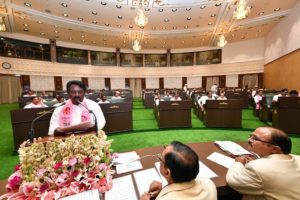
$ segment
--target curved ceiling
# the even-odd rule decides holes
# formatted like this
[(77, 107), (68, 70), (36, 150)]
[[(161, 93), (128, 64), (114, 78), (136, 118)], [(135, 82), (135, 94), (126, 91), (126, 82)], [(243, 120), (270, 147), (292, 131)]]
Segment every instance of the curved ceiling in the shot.
[[(7, 0), (3, 0), (1, 4), (0, 13), (4, 18), (8, 32), (26, 34), (55, 40), (102, 47), (109, 47), (125, 49), (130, 49), (132, 45), (133, 40), (137, 38), (141, 41), (142, 49), (171, 49), (186, 48), (206, 46), (216, 46), (219, 34), (224, 34), (229, 42), (234, 42), (263, 37), (284, 17), (285, 17), (299, 0), (249, 0), (247, 5), (251, 6), (251, 11), (247, 18), (240, 20), (235, 20), (231, 17), (236, 7), (235, 0), (113, 0)], [(141, 6), (149, 20), (148, 24), (144, 27), (137, 26), (134, 22), (134, 18), (139, 7)]]

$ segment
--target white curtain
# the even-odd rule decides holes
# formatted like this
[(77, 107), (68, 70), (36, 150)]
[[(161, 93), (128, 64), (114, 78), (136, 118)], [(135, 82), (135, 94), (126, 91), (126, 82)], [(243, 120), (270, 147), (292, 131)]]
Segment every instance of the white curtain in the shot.
[(146, 88), (149, 89), (155, 89), (159, 88), (159, 78), (146, 78)]
[(248, 85), (248, 88), (253, 88), (258, 86), (258, 75), (256, 74), (252, 74), (248, 75), (244, 75), (243, 78), (243, 84), (242, 86), (244, 89), (245, 85)]
[(93, 78), (88, 78), (89, 84), (89, 89), (96, 90), (100, 90), (105, 88), (105, 80), (104, 78), (100, 78), (92, 77)]
[(215, 84), (217, 84), (219, 87), (219, 77), (207, 77), (206, 80), (206, 91), (210, 91), (211, 90), (211, 86)]
[(5, 103), (11, 103), (18, 102), (18, 97), (20, 96), (21, 92), (21, 90), (20, 77), (10, 76), (0, 76), (0, 104)]
[(52, 76), (42, 76), (30, 75), (30, 88), (35, 91), (44, 91), (48, 90), (53, 91), (55, 90), (54, 77)]
[(69, 81), (73, 80), (77, 80), (81, 81), (81, 78), (79, 77), (62, 77), (62, 85), (65, 90), (66, 88), (66, 86)]
[(201, 76), (199, 77), (187, 77), (187, 80), (188, 88), (201, 88), (202, 86), (202, 78)]
[(130, 81), (130, 89), (132, 90), (133, 96), (134, 97), (141, 97), (142, 95), (142, 79), (138, 78), (131, 78)]
[(180, 77), (165, 77), (164, 80), (164, 88), (170, 88), (168, 89), (175, 88), (182, 88), (182, 78)]
[(238, 75), (226, 75), (226, 87), (238, 87)]
[(111, 89), (125, 89), (125, 78), (111, 78)]

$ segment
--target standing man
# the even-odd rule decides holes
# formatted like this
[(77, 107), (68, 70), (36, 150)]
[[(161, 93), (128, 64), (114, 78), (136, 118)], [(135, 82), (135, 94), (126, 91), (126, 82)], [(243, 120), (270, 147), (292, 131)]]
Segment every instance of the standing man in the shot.
[(217, 200), (217, 195), (216, 188), (214, 184), (209, 178), (203, 177), (195, 179), (199, 172), (199, 159), (197, 154), (188, 146), (177, 141), (173, 141), (172, 143), (165, 148), (162, 154), (159, 158), (160, 162), (160, 172), (167, 181), (168, 185), (162, 188), (162, 184), (156, 181), (152, 182), (148, 192), (143, 194), (140, 200), (148, 200), (154, 198), (157, 200)]
[(300, 200), (300, 192), (299, 188), (300, 182), (300, 156), (292, 155), (290, 154), (292, 145), (289, 137), (281, 130), (269, 127), (261, 127), (256, 129), (248, 139), (249, 149), (260, 158), (254, 160), (249, 157), (237, 157), (235, 161), (228, 170), (226, 177), (227, 183), (235, 190), (244, 195), (244, 199), (267, 200)]
[(63, 135), (66, 133), (60, 129), (62, 128), (86, 122), (90, 122), (90, 127), (95, 126), (95, 120), (94, 115), (96, 116), (97, 122), (97, 126), (98, 130), (102, 129), (106, 122), (104, 116), (100, 107), (97, 103), (84, 97), (86, 90), (86, 86), (80, 81), (74, 80), (67, 83), (67, 91), (69, 98), (63, 106), (56, 108), (50, 120), (49, 135)]

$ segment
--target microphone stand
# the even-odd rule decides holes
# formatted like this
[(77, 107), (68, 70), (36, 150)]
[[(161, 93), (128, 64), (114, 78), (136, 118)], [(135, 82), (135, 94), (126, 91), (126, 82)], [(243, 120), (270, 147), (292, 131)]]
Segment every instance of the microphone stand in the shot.
[(88, 107), (81, 103), (79, 99), (77, 99), (77, 102), (87, 110), (89, 111), (89, 113), (93, 114), (93, 116), (95, 120), (95, 128), (96, 134), (98, 137), (98, 125), (96, 116), (94, 112), (92, 111), (94, 110), (90, 110)]
[(34, 126), (35, 122), (39, 120), (41, 118), (47, 114), (51, 113), (58, 107), (65, 105), (65, 102), (60, 105), (51, 109), (51, 110), (45, 112), (39, 116), (34, 119), (31, 123), (29, 134), (29, 137), (30, 143), (33, 143), (34, 137), (35, 135), (34, 130)]

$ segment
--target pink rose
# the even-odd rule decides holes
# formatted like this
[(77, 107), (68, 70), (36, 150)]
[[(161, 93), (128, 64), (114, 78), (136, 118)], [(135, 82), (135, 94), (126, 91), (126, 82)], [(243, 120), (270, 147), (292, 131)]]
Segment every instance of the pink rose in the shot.
[(10, 190), (14, 190), (18, 189), (20, 185), (22, 182), (22, 180), (21, 175), (19, 171), (14, 172), (10, 177), (9, 176), (7, 188)]
[(99, 182), (99, 183), (101, 186), (105, 186), (107, 183), (106, 177), (104, 177), (100, 179)]
[(23, 193), (27, 196), (30, 196), (31, 194), (34, 190), (34, 189), (33, 185), (29, 184), (25, 184), (22, 189), (23, 189)]
[(69, 164), (70, 166), (74, 166), (77, 162), (77, 158), (73, 158), (69, 160)]
[(46, 182), (45, 182), (41, 185), (40, 190), (40, 192), (43, 193), (47, 190), (48, 190), (49, 186), (50, 185)]
[(16, 171), (20, 170), (20, 166), (21, 167), (19, 163), (17, 166), (16, 164), (14, 171)]
[(85, 166), (86, 165), (90, 164), (91, 160), (91, 158), (90, 157), (86, 157), (83, 162), (84, 162)]
[(104, 163), (101, 163), (99, 166), (99, 170), (101, 171), (106, 169), (107, 167), (108, 166)]
[(60, 186), (61, 187), (68, 185), (69, 175), (67, 173), (63, 173), (59, 175), (55, 181), (56, 185)]
[(46, 171), (46, 169), (39, 169), (37, 173), (38, 178), (39, 177), (42, 177)]
[(53, 169), (56, 170), (62, 167), (63, 166), (63, 162), (58, 162), (54, 165)]
[(79, 172), (80, 171), (76, 170), (72, 172), (71, 175), (73, 177), (77, 177), (79, 173)]

